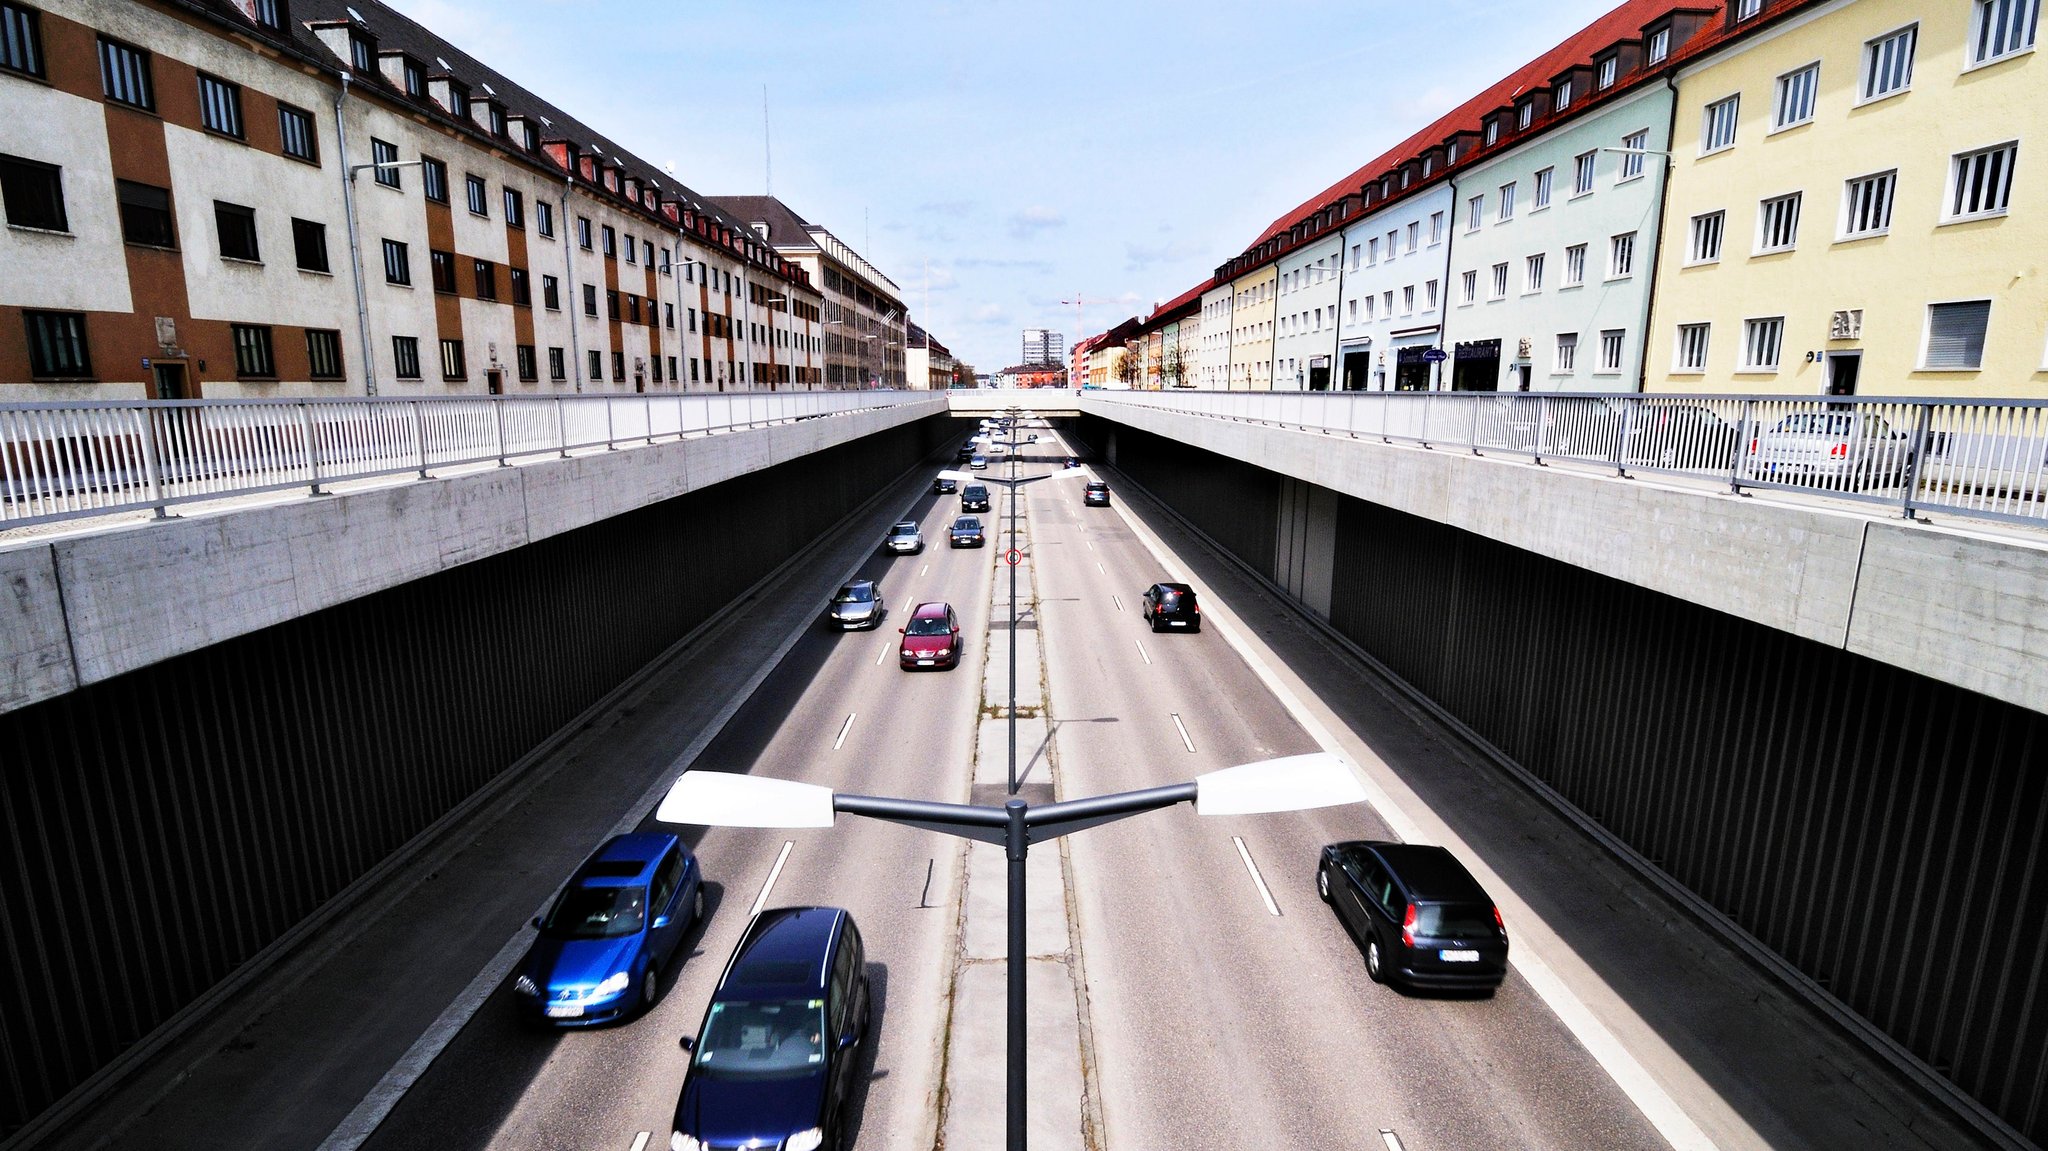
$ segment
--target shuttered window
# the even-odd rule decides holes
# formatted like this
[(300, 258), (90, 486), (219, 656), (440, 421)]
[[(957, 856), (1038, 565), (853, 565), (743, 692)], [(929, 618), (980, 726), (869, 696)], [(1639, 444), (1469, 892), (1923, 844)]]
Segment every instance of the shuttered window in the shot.
[(1924, 367), (1931, 369), (1974, 370), (1980, 368), (1991, 305), (1989, 300), (1932, 304), (1928, 305), (1928, 328)]

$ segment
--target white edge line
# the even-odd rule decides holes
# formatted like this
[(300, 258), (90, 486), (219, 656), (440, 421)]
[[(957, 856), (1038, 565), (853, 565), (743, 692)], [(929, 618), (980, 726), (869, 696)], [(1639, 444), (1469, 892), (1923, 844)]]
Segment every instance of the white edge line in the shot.
[(1244, 865), (1271, 915), (1278, 917), (1281, 912), (1241, 836), (1231, 836)]
[(645, 1131), (641, 1131), (637, 1135), (629, 1151), (644, 1151), (648, 1144), (650, 1138), (651, 1132)]
[(850, 712), (843, 724), (833, 745), (835, 751), (840, 749), (843, 744), (857, 713)]
[(1152, 662), (1146, 650), (1143, 646), (1142, 641), (1135, 638), (1133, 641), (1147, 665), (1151, 665)]
[(1178, 713), (1170, 713), (1171, 718), (1181, 737), (1185, 746), (1191, 754), (1196, 751), (1188, 732)]
[(1381, 1128), (1379, 1132), (1383, 1143), (1388, 1151), (1406, 1151), (1397, 1133), (1392, 1128)]
[[(1716, 1145), (1677, 1101), (1548, 966), (1536, 958), (1525, 944), (1511, 950), (1509, 961), (1550, 1009), (1676, 1151), (1716, 1151)], [(1213, 593), (1209, 618), (1263, 684), (1324, 751), (1342, 755), (1338, 740), (1223, 617), (1236, 617)], [(1428, 839), (1419, 824), (1387, 794), (1361, 766), (1353, 764), (1353, 773), (1367, 793), (1367, 801), (1401, 841), (1423, 842)], [(1116, 509), (1135, 535), (1170, 573), (1180, 568), (1159, 539), (1118, 505)]]
[(781, 871), (793, 847), (793, 841), (785, 841), (776, 861), (750, 909), (749, 916), (750, 921), (759, 914), (765, 905), (779, 877)]

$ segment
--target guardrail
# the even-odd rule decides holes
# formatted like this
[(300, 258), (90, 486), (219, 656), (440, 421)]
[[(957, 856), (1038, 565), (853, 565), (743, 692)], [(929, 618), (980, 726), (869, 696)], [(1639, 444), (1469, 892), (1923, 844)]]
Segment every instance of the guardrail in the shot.
[(1907, 519), (1925, 510), (2037, 525), (2048, 524), (2048, 401), (1931, 398), (1441, 392), (1089, 392), (1086, 400), (1163, 408), (1228, 419), (1435, 447), (1609, 466), (1624, 476), (1632, 472), (1677, 474), (1727, 483), (1730, 490), (1761, 489), (1810, 493), (1893, 506)]
[(450, 398), (428, 397), (0, 403), (0, 527), (102, 515), (282, 489), (306, 487), (318, 495), (325, 484), (410, 472), (427, 479), (432, 469), (522, 458), (711, 434), (931, 398), (931, 393), (806, 391)]

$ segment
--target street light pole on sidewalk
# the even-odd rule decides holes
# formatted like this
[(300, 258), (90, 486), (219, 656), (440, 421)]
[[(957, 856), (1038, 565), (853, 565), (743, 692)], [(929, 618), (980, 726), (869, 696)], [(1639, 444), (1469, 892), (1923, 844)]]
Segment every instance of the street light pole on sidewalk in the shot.
[(659, 822), (704, 826), (775, 828), (832, 827), (838, 813), (863, 816), (1002, 846), (1006, 852), (1008, 885), (1006, 1150), (1026, 1151), (1026, 862), (1030, 845), (1148, 811), (1189, 802), (1204, 816), (1253, 814), (1311, 809), (1365, 801), (1365, 791), (1344, 760), (1326, 752), (1238, 765), (1167, 786), (1033, 806), (1013, 794), (1002, 807), (843, 794), (819, 785), (711, 771), (688, 771), (675, 782), (654, 815)]

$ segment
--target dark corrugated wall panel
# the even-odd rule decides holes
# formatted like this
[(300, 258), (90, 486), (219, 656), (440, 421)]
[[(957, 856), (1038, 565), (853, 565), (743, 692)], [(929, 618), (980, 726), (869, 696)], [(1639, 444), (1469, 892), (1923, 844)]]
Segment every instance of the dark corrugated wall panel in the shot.
[[(2048, 723), (2047, 716), (1385, 507), (1340, 496), (1331, 623), (1400, 675), (2033, 1140), (2048, 1140), (2048, 995)], [(1119, 467), (1230, 548), (1276, 497), (1271, 475), (1243, 481), (1248, 465), (1118, 427)], [(1271, 545), (1239, 554), (1270, 575)], [(1083, 428), (1099, 444), (1107, 426)]]
[(943, 417), (876, 435), (168, 661), (1, 717), (0, 722), (0, 943), (0, 1133), (15, 1130), (496, 776), (956, 432)]
[(1171, 492), (1177, 510), (1269, 579), (1275, 578), (1280, 476), (1254, 466), (1132, 428), (1109, 425), (1094, 417), (1084, 417), (1081, 435), (1085, 442), (1100, 446), (1113, 434), (1119, 446), (1116, 466), (1153, 492)]

